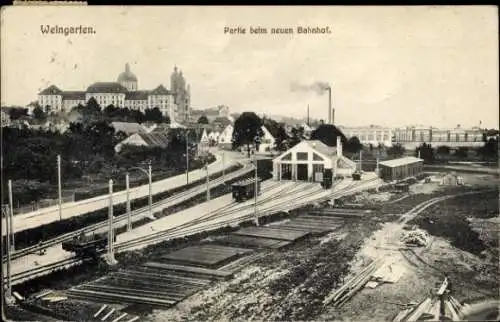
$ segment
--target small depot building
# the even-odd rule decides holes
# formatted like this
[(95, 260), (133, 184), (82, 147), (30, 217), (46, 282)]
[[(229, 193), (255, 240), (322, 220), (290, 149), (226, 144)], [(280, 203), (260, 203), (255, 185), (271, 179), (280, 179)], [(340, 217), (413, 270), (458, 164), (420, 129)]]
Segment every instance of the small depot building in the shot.
[(338, 138), (336, 147), (330, 147), (318, 140), (304, 140), (282, 154), (273, 160), (273, 180), (278, 181), (295, 181), (318, 182), (322, 182), (324, 173), (326, 169), (331, 169), (336, 175), (349, 176), (356, 170), (356, 163), (342, 155), (342, 144)]
[(423, 159), (418, 158), (414, 157), (405, 157), (396, 159), (379, 162), (379, 177), (385, 181), (393, 181), (402, 180), (411, 177), (415, 177), (423, 173)]

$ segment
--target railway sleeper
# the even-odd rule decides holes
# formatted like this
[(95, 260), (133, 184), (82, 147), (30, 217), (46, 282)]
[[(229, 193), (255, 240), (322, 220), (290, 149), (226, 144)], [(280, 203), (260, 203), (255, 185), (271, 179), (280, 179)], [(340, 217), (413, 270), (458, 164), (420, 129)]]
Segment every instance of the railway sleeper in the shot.
[(177, 301), (182, 299), (186, 296), (184, 294), (168, 293), (163, 293), (159, 294), (160, 290), (154, 291), (145, 291), (138, 289), (124, 288), (96, 285), (90, 285), (78, 289), (78, 291), (88, 291), (99, 292), (105, 294), (117, 295), (129, 297), (130, 296), (134, 296), (144, 298)]
[(117, 274), (113, 275), (109, 275), (114, 279), (134, 282), (139, 280), (148, 283), (161, 284), (165, 284), (176, 286), (174, 285), (185, 287), (203, 286), (207, 285), (210, 281), (207, 281), (203, 283), (197, 283), (185, 281), (180, 281), (174, 278), (166, 279), (162, 279), (145, 277), (142, 275), (137, 275), (133, 276), (121, 274)]
[(134, 295), (122, 295), (104, 292), (95, 291), (87, 290), (72, 290), (68, 291), (68, 295), (75, 298), (78, 297), (90, 301), (97, 302), (95, 301), (102, 302), (120, 304), (126, 303), (137, 304), (146, 304), (170, 307), (174, 304), (178, 302), (174, 300), (156, 299), (133, 296)]
[(211, 282), (211, 279), (207, 278), (201, 278), (187, 277), (176, 274), (172, 274), (162, 273), (158, 271), (124, 271), (120, 272), (113, 273), (122, 276), (127, 276), (135, 278), (144, 278), (154, 280), (158, 280), (163, 281), (161, 280), (169, 281), (173, 280), (184, 283), (188, 284), (201, 285), (205, 285)]
[(208, 269), (204, 268), (194, 267), (179, 265), (165, 264), (154, 262), (150, 262), (143, 264), (148, 267), (153, 267), (163, 269), (169, 271), (179, 272), (183, 273), (192, 274), (199, 276), (210, 276), (216, 279), (222, 279), (230, 277), (232, 274), (228, 272), (225, 272), (221, 270)]
[(181, 288), (172, 287), (168, 288), (163, 288), (152, 286), (128, 285), (124, 286), (109, 282), (111, 283), (93, 284), (86, 284), (78, 286), (77, 289), (95, 289), (110, 290), (121, 291), (131, 293), (152, 293), (161, 297), (162, 293), (176, 295), (184, 295), (186, 292), (186, 288), (181, 287)]
[(299, 226), (317, 228), (331, 229), (335, 229), (342, 226), (344, 224), (342, 223), (323, 223), (307, 221), (293, 221), (283, 224), (284, 226), (288, 225)]
[[(102, 282), (104, 283), (100, 284), (93, 284), (99, 286), (111, 287), (130, 288), (134, 290), (138, 289), (142, 291), (158, 291), (159, 288), (164, 292), (171, 292), (175, 293), (184, 294), (186, 290), (190, 289), (184, 285), (176, 285), (156, 283), (154, 284), (149, 284), (146, 282), (138, 280), (134, 282), (129, 280), (128, 283), (123, 283), (123, 280), (110, 280)], [(193, 286), (189, 288), (198, 288), (200, 287)]]

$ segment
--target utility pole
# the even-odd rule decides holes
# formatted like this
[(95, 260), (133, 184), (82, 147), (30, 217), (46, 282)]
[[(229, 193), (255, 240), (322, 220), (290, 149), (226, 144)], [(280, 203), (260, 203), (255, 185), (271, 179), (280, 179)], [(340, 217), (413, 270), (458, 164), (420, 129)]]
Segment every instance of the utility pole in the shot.
[(189, 184), (189, 143), (188, 130), (186, 130), (186, 184)]
[(258, 185), (258, 171), (257, 158), (255, 154), (254, 155), (254, 162), (255, 170), (255, 174), (254, 197), (254, 210), (255, 222), (256, 226), (259, 226), (259, 220), (257, 210), (257, 205)]
[(210, 195), (209, 178), (209, 173), (208, 166), (209, 165), (205, 164), (206, 176), (206, 190), (207, 188), (206, 194), (207, 202), (210, 201)]
[[(6, 221), (6, 241), (7, 247), (6, 251), (7, 259), (7, 285), (6, 289), (2, 288), (2, 292), (2, 294), (5, 290), (5, 295), (4, 297), (6, 302), (9, 303), (13, 302), (12, 296), (12, 292), (11, 269), (11, 236), (12, 232), (10, 228), (11, 226), (11, 220), (10, 215), (8, 212), (5, 217)], [(3, 273), (3, 267), (2, 270), (2, 287), (4, 282)], [(12, 208), (8, 211), (12, 213)], [(8, 207), (12, 207), (12, 203), (11, 205)]]
[(225, 154), (223, 150), (222, 153), (222, 177), (224, 181), (225, 175)]
[(126, 196), (127, 200), (126, 203), (127, 221), (127, 231), (129, 231), (132, 229), (131, 220), (131, 208), (130, 199), (129, 174), (127, 171), (126, 176)]
[(6, 217), (10, 217), (9, 222), (9, 227), (11, 244), (9, 250), (10, 248), (13, 252), (15, 249), (15, 235), (13, 227), (13, 220), (14, 216), (13, 211), (13, 204), (12, 185), (12, 181), (10, 180), (8, 181), (9, 197), (9, 211), (6, 215), (8, 216)]
[(359, 169), (361, 173), (362, 169), (362, 152), (364, 151), (360, 150), (360, 169)]
[(62, 197), (61, 178), (61, 157), (59, 154), (57, 157), (58, 175), (58, 190), (59, 202), (58, 200), (59, 206), (59, 217), (61, 221), (62, 219)]
[(149, 184), (149, 214), (152, 219), (153, 214), (152, 211), (152, 171), (151, 162), (149, 162), (148, 170)]
[(113, 246), (114, 242), (113, 211), (113, 181), (111, 178), (109, 181), (109, 194), (108, 225), (108, 256), (107, 261), (109, 265), (114, 265), (117, 263), (115, 258), (114, 257), (114, 250)]

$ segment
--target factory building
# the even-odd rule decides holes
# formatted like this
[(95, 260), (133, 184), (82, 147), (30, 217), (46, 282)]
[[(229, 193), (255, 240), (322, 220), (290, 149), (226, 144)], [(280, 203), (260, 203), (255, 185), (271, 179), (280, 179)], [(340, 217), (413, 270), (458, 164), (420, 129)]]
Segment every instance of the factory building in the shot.
[(330, 147), (318, 140), (305, 140), (296, 145), (273, 160), (273, 179), (276, 181), (283, 181), (287, 180), (296, 181), (322, 182), (325, 170), (329, 169), (337, 175), (349, 176), (356, 170), (356, 163), (342, 155), (342, 144), (339, 137), (337, 139), (337, 147)]
[(411, 177), (415, 177), (423, 173), (423, 159), (418, 158), (414, 157), (405, 157), (396, 159), (379, 162), (379, 177), (385, 181), (393, 181), (402, 180)]

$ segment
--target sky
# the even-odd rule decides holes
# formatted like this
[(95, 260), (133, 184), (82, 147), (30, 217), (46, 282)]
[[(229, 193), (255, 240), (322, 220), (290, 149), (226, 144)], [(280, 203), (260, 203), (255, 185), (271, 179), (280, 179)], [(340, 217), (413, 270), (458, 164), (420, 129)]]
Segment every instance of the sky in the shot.
[[(385, 126), (399, 126), (419, 124), (441, 127), (470, 126), (498, 127), (499, 113), (498, 14), (496, 6), (334, 7), (178, 7), (154, 7), (21, 6), (1, 8), (1, 105), (25, 105), (35, 100), (39, 91), (52, 84), (64, 90), (83, 90), (96, 81), (115, 81), (127, 62), (138, 79), (139, 89), (152, 89), (163, 83), (168, 89), (174, 65), (181, 69), (191, 88), (193, 108), (200, 109), (222, 104), (230, 107), (231, 112), (253, 111), (260, 114), (306, 117), (308, 104), (311, 117), (326, 119), (328, 114), (328, 95), (306, 90), (296, 90), (317, 82), (325, 82), (331, 85), (336, 124), (359, 126), (374, 124)], [(92, 34), (42, 34), (40, 25), (89, 26), (96, 31)], [(298, 26), (329, 28), (330, 34), (299, 34), (295, 31)], [(295, 34), (270, 34), (271, 28), (293, 27)], [(249, 34), (249, 28), (259, 26), (268, 29), (269, 34)], [(246, 29), (246, 34), (224, 34), (225, 27)]]

